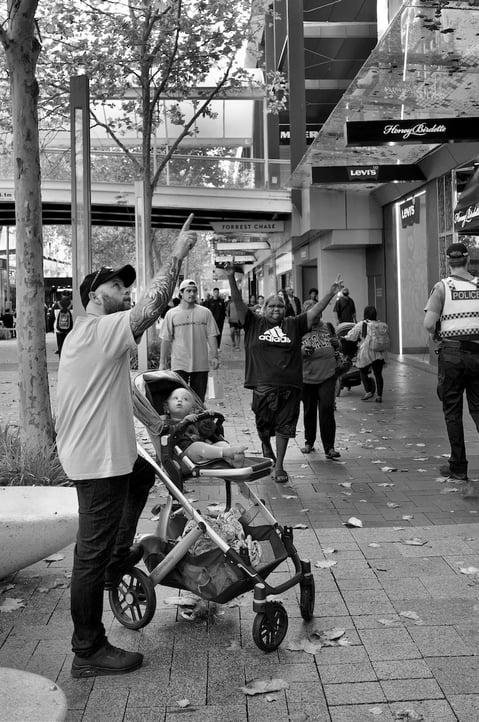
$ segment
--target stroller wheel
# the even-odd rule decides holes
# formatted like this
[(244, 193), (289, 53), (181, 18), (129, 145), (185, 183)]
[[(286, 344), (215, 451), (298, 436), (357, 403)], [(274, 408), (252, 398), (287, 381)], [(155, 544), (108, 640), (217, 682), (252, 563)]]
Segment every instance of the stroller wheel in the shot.
[(117, 587), (109, 591), (109, 597), (110, 605), (114, 615), (122, 625), (130, 629), (139, 629), (145, 626), (151, 621), (156, 609), (156, 599), (155, 588), (148, 575), (134, 566), (129, 572), (125, 573)]
[(286, 634), (288, 627), (288, 618), (287, 613), (283, 605), (278, 602), (266, 602), (265, 611), (257, 614), (254, 620), (252, 633), (254, 641), (258, 648), (266, 652), (272, 652), (281, 644)]
[(300, 610), (301, 616), (305, 621), (309, 621), (313, 618), (315, 602), (315, 585), (314, 578), (311, 576), (309, 580), (300, 584)]

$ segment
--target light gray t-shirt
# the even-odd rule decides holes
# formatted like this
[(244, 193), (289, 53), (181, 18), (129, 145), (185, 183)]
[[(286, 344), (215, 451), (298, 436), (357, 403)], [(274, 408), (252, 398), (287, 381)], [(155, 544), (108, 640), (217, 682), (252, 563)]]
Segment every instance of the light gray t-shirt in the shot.
[(130, 350), (137, 346), (130, 326), (130, 311), (124, 311), (97, 317), (92, 315), (78, 317), (63, 346), (59, 367), (57, 390), (57, 416), (56, 421), (57, 443), (60, 460), (67, 476), (74, 480), (111, 477), (130, 473), (137, 456), (135, 431), (133, 417), (130, 371)]
[(171, 370), (181, 370), (187, 372), (204, 372), (209, 370), (208, 355), (208, 338), (216, 337), (219, 333), (217, 325), (210, 310), (202, 306), (196, 305), (190, 309), (185, 309), (180, 305), (169, 310), (166, 314), (160, 332), (161, 339), (171, 342)]

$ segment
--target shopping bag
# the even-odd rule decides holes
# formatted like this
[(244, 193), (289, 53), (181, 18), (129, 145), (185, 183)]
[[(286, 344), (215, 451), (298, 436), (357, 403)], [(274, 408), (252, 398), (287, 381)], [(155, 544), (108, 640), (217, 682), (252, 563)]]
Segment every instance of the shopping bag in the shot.
[(224, 399), (224, 391), (223, 382), (219, 378), (217, 372), (209, 375), (208, 379), (207, 394), (207, 399), (210, 401), (218, 401)]

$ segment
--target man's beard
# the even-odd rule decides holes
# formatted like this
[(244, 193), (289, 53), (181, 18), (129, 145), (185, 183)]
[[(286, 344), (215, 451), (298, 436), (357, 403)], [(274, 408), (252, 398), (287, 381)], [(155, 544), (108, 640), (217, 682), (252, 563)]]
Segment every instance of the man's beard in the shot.
[(130, 309), (131, 305), (130, 300), (128, 299), (119, 300), (103, 292), (102, 297), (104, 311), (106, 315)]

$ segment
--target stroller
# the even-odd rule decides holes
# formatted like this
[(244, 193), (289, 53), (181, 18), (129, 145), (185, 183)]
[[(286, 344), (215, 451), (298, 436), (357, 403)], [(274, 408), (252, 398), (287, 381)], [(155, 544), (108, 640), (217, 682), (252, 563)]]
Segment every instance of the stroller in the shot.
[(354, 365), (353, 360), (357, 353), (358, 341), (354, 341), (346, 340), (346, 334), (356, 325), (351, 322), (343, 322), (336, 328), (336, 333), (340, 343), (340, 351), (351, 360), (352, 364), (349, 369), (339, 376), (339, 382), (337, 394), (338, 397), (343, 389), (350, 391), (353, 386), (361, 385), (361, 379), (359, 369)]
[[(272, 464), (270, 459), (246, 457), (244, 467), (234, 468), (221, 459), (199, 464), (190, 461), (163, 431), (162, 413), (165, 401), (173, 390), (181, 386), (191, 391), (182, 378), (171, 371), (152, 371), (138, 375), (134, 381), (133, 394), (135, 415), (146, 428), (161, 466), (138, 444), (138, 453), (150, 463), (168, 491), (166, 501), (152, 510), (158, 517), (156, 533), (143, 536), (140, 541), (148, 575), (135, 566), (125, 573), (117, 587), (109, 592), (110, 605), (116, 618), (128, 629), (140, 629), (150, 622), (156, 610), (155, 585), (159, 584), (194, 593), (204, 600), (224, 604), (241, 594), (254, 590), (253, 609), (255, 613), (252, 632), (254, 643), (263, 651), (270, 652), (276, 649), (284, 639), (288, 626), (287, 612), (281, 602), (269, 599), (269, 595), (279, 595), (299, 583), (300, 593), (300, 612), (303, 619), (310, 620), (314, 614), (315, 587), (310, 561), (300, 559), (293, 543), (292, 527), (281, 527), (262, 501), (247, 483), (269, 475)], [(210, 519), (194, 507), (183, 493), (184, 476), (221, 478), (225, 485), (225, 504), (212, 511)], [(266, 581), (268, 576), (288, 558), (292, 561), (295, 572), (292, 577), (274, 587)], [(192, 392), (201, 411), (198, 417), (216, 415), (220, 429), (224, 416), (205, 410), (199, 398)], [(232, 483), (241, 501), (233, 505)]]

